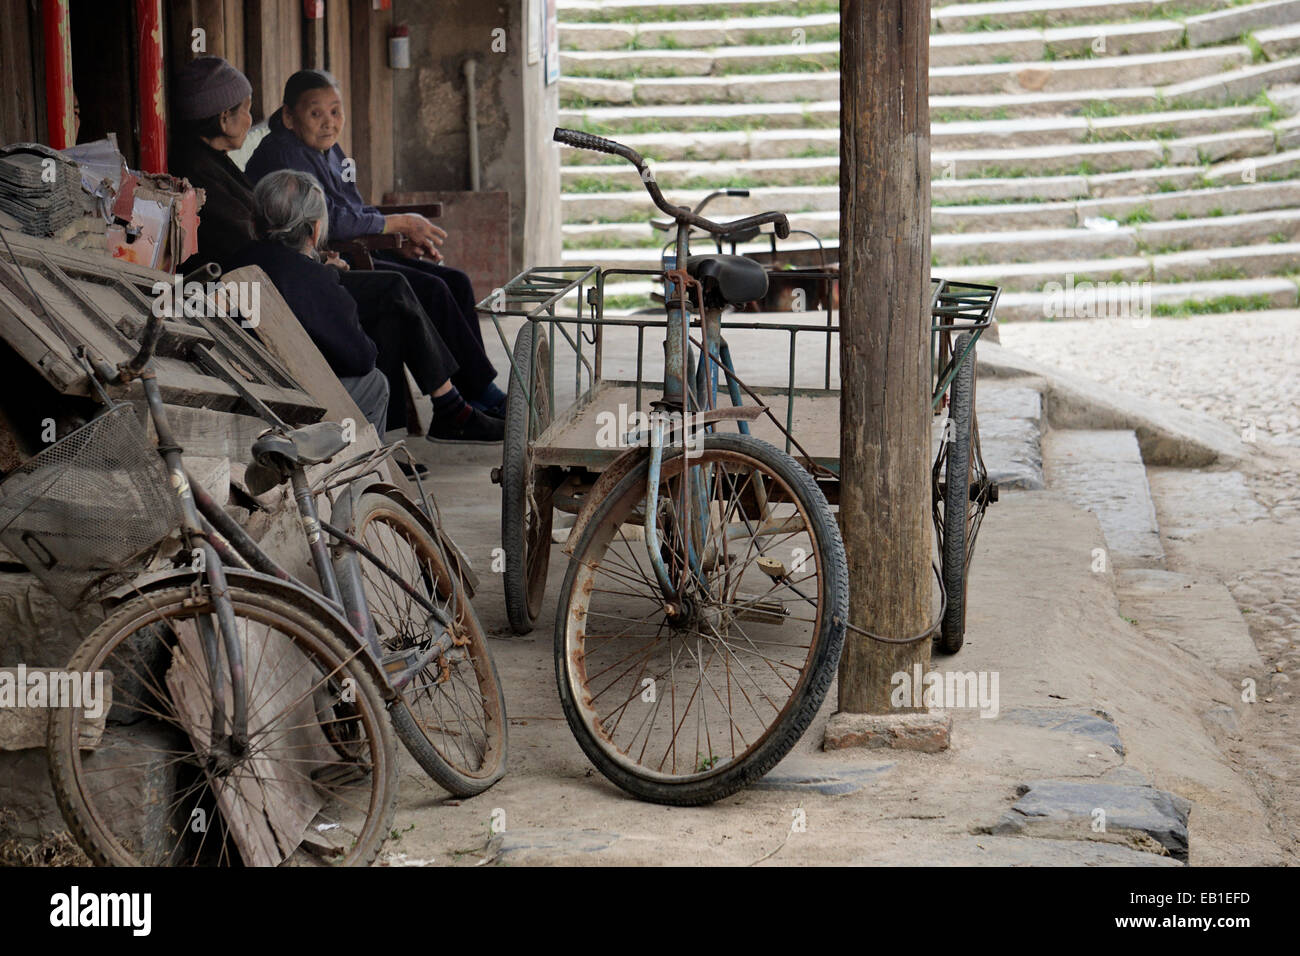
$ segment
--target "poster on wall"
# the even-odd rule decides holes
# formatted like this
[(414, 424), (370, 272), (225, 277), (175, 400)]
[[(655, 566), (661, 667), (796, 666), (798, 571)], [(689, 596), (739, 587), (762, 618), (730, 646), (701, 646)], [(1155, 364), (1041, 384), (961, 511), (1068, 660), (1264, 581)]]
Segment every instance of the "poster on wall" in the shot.
[(560, 74), (560, 54), (559, 50), (557, 0), (545, 0), (545, 25), (546, 51), (545, 62), (546, 76), (546, 85), (551, 85), (558, 81)]
[(527, 65), (535, 65), (541, 61), (545, 32), (546, 19), (545, 14), (545, 0), (528, 0), (527, 13), (527, 28), (528, 40), (526, 54)]

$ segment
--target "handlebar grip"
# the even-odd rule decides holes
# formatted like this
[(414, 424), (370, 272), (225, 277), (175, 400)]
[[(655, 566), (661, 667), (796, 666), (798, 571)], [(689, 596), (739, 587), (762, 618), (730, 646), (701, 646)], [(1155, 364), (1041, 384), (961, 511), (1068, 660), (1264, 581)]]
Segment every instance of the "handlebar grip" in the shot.
[(564, 128), (555, 128), (553, 136), (554, 141), (576, 148), (589, 150), (619, 155), (624, 148), (611, 140), (591, 134)]
[(774, 219), (773, 224), (775, 234), (778, 238), (783, 240), (788, 238), (790, 234), (790, 228), (788, 219), (783, 213), (778, 218)]

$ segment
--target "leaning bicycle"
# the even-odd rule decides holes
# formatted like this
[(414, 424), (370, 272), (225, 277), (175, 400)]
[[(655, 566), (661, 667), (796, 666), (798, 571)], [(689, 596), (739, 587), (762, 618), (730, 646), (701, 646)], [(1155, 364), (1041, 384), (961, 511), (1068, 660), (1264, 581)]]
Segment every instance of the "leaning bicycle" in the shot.
[[(328, 462), (350, 445), (340, 425), (326, 421), (292, 430), (280, 422), (257, 440), (246, 479), (255, 494), (289, 481), (319, 581), (319, 591), (299, 582), (267, 555), (188, 473), (170, 432), (149, 357), (162, 327), (151, 318), (137, 357), (115, 370), (81, 351), (95, 387), (141, 380), (166, 468), (148, 444), (130, 406), (111, 404), (110, 410), (35, 458), (3, 486), (3, 539), (64, 603), (76, 604), (96, 580), (129, 567), (136, 556), (179, 525), (183, 542), (172, 568), (134, 579), (105, 596), (111, 614), (82, 643), (69, 666), (75, 671), (107, 673), (113, 683), (113, 706), (100, 721), (73, 709), (55, 713), (47, 747), (55, 793), (72, 833), (95, 862), (120, 865), (272, 865), (307, 861), (359, 866), (373, 860), (388, 833), (397, 792), (393, 731), (428, 774), (457, 796), (470, 796), (491, 786), (505, 771), (505, 717), (501, 687), (456, 564), (428, 501), (423, 510), (374, 476), (399, 445), (356, 456), (309, 483), (306, 469)], [(113, 505), (93, 523), (71, 513), (107, 490)], [(315, 506), (321, 495), (331, 500), (330, 521), (322, 520)]]

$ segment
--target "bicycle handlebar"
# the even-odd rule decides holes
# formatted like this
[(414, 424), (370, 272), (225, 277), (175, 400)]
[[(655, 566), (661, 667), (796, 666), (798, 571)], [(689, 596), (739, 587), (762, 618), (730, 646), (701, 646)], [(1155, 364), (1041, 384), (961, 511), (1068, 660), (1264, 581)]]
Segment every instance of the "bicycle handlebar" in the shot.
[(553, 136), (554, 141), (572, 147), (620, 156), (635, 166), (648, 193), (657, 207), (680, 224), (694, 226), (715, 235), (721, 235), (772, 223), (778, 239), (788, 239), (790, 229), (786, 214), (778, 212), (768, 212), (725, 223), (719, 223), (701, 216), (684, 207), (674, 206), (665, 199), (647, 163), (639, 153), (631, 148), (600, 136), (564, 128), (555, 128)]

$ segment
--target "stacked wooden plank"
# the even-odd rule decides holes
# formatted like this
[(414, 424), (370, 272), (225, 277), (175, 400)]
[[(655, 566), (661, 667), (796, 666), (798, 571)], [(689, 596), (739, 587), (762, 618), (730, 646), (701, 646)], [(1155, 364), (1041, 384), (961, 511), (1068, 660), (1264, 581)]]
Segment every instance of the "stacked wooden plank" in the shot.
[(77, 165), (53, 150), (38, 144), (17, 144), (0, 148), (0, 213), (12, 218), (21, 231), (32, 236), (50, 236), (82, 216), (83, 204), (80, 172)]

